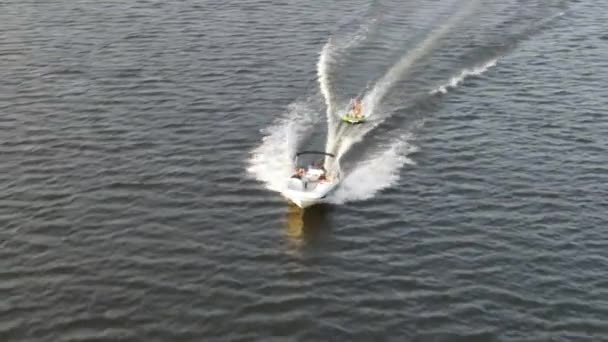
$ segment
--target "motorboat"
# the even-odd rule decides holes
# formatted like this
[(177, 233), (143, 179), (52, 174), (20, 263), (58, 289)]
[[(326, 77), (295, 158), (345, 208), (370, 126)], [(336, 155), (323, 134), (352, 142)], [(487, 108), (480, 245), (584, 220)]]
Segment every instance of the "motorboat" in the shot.
[(296, 154), (294, 164), (295, 168), (292, 176), (288, 177), (286, 186), (282, 194), (292, 202), (301, 208), (305, 208), (323, 202), (330, 193), (336, 188), (340, 181), (340, 175), (335, 163), (335, 156), (329, 153), (316, 151), (303, 151)]

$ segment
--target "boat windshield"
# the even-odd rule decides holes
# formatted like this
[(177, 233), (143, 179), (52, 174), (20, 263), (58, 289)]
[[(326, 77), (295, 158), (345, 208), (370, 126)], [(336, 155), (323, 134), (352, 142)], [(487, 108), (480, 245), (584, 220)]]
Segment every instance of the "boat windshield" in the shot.
[(295, 164), (297, 168), (314, 169), (323, 169), (327, 158), (334, 158), (334, 155), (329, 153), (314, 151), (304, 151), (296, 154), (296, 159)]

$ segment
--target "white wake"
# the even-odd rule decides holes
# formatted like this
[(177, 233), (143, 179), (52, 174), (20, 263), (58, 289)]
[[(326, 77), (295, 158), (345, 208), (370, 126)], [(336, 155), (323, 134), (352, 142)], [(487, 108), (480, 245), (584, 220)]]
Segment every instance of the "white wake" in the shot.
[(491, 68), (497, 65), (498, 59), (493, 59), (474, 68), (466, 69), (462, 70), (459, 74), (453, 77), (446, 83), (434, 89), (429, 93), (433, 94), (445, 94), (451, 89), (455, 88), (461, 84), (466, 78), (473, 76), (480, 76)]
[(267, 129), (263, 130), (264, 136), (261, 144), (252, 151), (249, 163), (248, 172), (258, 180), (265, 183), (268, 189), (279, 192), (283, 191), (285, 186), (285, 181), (291, 174), (294, 168), (293, 161), (298, 147), (305, 138), (310, 134), (309, 130), (319, 121), (320, 115), (305, 102), (295, 102), (289, 106), (288, 111), (285, 117), (279, 119)]
[[(348, 137), (343, 134), (349, 130), (337, 125), (328, 127), (328, 135), (327, 150), (335, 153), (339, 158), (348, 152), (353, 145), (362, 140), (364, 136), (387, 118), (390, 114), (383, 110), (381, 105), (382, 101), (396, 83), (405, 78), (416, 63), (433, 52), (443, 37), (459, 23), (470, 15), (477, 7), (479, 0), (470, 0), (466, 5), (461, 8), (453, 15), (441, 26), (434, 30), (417, 46), (411, 51), (406, 54), (395, 64), (375, 83), (373, 87), (362, 99), (363, 105), (363, 114), (367, 119), (366, 124), (356, 130), (349, 132)], [(328, 106), (328, 117), (332, 117), (333, 112), (329, 112)]]
[(417, 147), (412, 144), (413, 139), (413, 135), (406, 134), (388, 145), (385, 150), (373, 155), (369, 158), (358, 163), (356, 167), (346, 175), (338, 189), (329, 197), (328, 202), (336, 204), (342, 204), (351, 201), (363, 200), (371, 198), (378, 192), (393, 185), (399, 180), (399, 175), (398, 171), (406, 164), (416, 164), (407, 155), (417, 151)]

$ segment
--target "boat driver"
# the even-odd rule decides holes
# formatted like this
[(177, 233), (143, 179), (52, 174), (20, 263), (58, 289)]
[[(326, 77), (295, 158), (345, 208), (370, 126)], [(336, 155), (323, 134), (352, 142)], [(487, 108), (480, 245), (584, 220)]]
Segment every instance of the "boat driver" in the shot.
[(292, 177), (293, 178), (301, 179), (305, 174), (305, 169), (303, 168), (298, 168), (295, 173)]

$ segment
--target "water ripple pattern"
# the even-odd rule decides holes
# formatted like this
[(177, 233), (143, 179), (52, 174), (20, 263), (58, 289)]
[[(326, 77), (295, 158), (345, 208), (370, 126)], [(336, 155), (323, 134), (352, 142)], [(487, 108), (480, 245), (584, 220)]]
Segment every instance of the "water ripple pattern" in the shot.
[[(605, 341), (608, 337), (608, 95), (608, 38), (605, 22), (608, 4), (598, 0), (466, 0), (226, 1), (116, 1), (7, 1), (0, 8), (0, 342), (172, 341)], [(346, 179), (329, 203), (302, 211), (288, 204), (273, 187), (289, 169), (289, 154), (301, 147), (321, 148), (339, 135), (347, 140), (336, 142)], [(371, 121), (359, 131), (330, 130), (350, 97), (368, 89)]]

